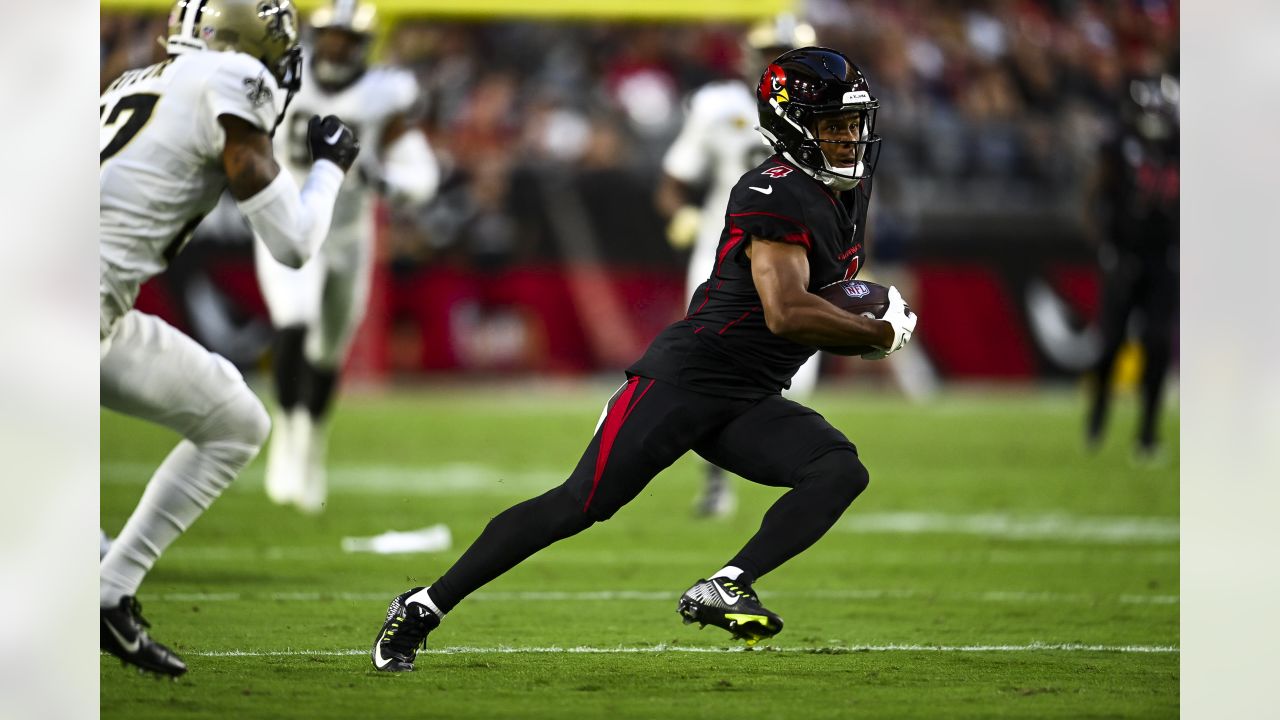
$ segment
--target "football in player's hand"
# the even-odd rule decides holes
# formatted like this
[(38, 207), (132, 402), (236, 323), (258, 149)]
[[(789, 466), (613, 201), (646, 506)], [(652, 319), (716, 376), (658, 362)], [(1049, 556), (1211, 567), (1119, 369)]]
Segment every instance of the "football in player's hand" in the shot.
[[(881, 319), (889, 307), (888, 287), (864, 280), (843, 280), (823, 287), (815, 293), (840, 308), (849, 312), (873, 319)], [(857, 356), (882, 349), (869, 345), (826, 347), (820, 348), (826, 352), (842, 355)]]

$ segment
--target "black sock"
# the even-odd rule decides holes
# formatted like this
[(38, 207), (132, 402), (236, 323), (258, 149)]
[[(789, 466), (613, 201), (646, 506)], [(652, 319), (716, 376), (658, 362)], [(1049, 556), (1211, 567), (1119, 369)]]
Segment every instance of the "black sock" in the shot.
[(830, 529), (856, 497), (867, 487), (870, 476), (852, 449), (827, 452), (802, 470), (795, 486), (776, 501), (766, 513), (759, 530), (727, 565), (744, 570), (739, 580), (750, 584), (809, 547)]
[(339, 375), (336, 369), (324, 368), (314, 365), (304, 359), (307, 377), (307, 389), (305, 402), (312, 417), (317, 421), (321, 421), (327, 414), (332, 404), (338, 383)]
[(273, 365), (273, 374), (277, 399), (281, 407), (287, 412), (302, 403), (306, 381), (305, 361), (303, 352), (306, 334), (305, 326), (295, 325), (281, 328), (276, 332)]
[(1144, 339), (1145, 364), (1142, 381), (1141, 411), (1139, 438), (1139, 446), (1146, 451), (1156, 447), (1158, 440), (1158, 427), (1163, 389), (1171, 359), (1171, 339), (1165, 335), (1158, 335)]
[(448, 613), (465, 597), (540, 550), (559, 540), (572, 536), (594, 523), (583, 510), (581, 500), (577, 500), (563, 485), (541, 495), (511, 507), (492, 519), (481, 534), (446, 573), (431, 585), (430, 596), (442, 612)]

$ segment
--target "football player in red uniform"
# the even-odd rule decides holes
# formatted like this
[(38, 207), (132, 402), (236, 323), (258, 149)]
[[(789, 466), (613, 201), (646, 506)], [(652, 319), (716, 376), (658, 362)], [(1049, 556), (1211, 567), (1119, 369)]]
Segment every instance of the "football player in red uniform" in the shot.
[(638, 495), (656, 475), (690, 450), (753, 482), (787, 489), (766, 513), (758, 531), (721, 569), (694, 583), (680, 598), (677, 610), (687, 621), (715, 625), (752, 644), (782, 630), (782, 618), (762, 605), (752, 584), (817, 541), (868, 485), (869, 475), (852, 443), (815, 411), (780, 395), (792, 374), (821, 346), (871, 345), (880, 349), (868, 355), (880, 359), (906, 345), (917, 323), (895, 288), (884, 319), (868, 319), (842, 310), (810, 291), (854, 275), (862, 268), (867, 205), (880, 139), (873, 131), (878, 104), (860, 70), (843, 54), (826, 48), (808, 47), (784, 53), (766, 67), (755, 96), (761, 128), (776, 153), (744, 174), (731, 191), (713, 273), (692, 295), (687, 316), (664, 329), (627, 372), (628, 379), (609, 401), (590, 444), (565, 483), (497, 515), (460, 559), (431, 586), (411, 589), (394, 598), (373, 646), (372, 660), (379, 671), (412, 671), (418, 647), (451, 609), (466, 596), (541, 549), (607, 519)]

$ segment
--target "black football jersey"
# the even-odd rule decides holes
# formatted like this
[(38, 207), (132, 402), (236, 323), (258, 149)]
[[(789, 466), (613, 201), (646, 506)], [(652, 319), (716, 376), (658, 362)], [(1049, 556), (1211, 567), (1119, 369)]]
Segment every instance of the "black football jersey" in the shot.
[(1176, 141), (1161, 144), (1145, 143), (1134, 134), (1126, 134), (1104, 146), (1102, 156), (1103, 183), (1102, 196), (1109, 207), (1109, 242), (1124, 250), (1164, 257), (1170, 246), (1178, 243), (1180, 200), (1179, 155)]
[(776, 336), (767, 328), (745, 250), (752, 237), (801, 245), (807, 250), (810, 273), (809, 291), (856, 275), (864, 263), (865, 218), (871, 187), (866, 180), (853, 190), (836, 194), (777, 154), (743, 175), (731, 192), (712, 276), (693, 293), (686, 317), (670, 325), (656, 337), (643, 356), (627, 372), (659, 379), (693, 390), (733, 397), (752, 398), (780, 392), (817, 348)]

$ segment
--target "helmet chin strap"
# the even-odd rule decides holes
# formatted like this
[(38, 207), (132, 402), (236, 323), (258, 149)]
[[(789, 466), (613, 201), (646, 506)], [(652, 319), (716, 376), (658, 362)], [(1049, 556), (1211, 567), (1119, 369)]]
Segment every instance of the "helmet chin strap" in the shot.
[[(819, 171), (799, 161), (788, 151), (784, 149), (780, 152), (790, 163), (812, 178), (835, 190), (840, 191), (850, 190), (856, 187), (861, 181), (865, 167), (862, 160), (858, 160), (855, 166), (848, 168), (837, 168), (831, 165), (824, 154), (820, 153), (823, 159), (824, 167), (823, 171)], [(759, 125), (753, 128), (761, 133), (774, 148), (778, 149), (782, 144), (774, 134)]]
[(860, 182), (864, 168), (863, 162), (859, 159), (853, 167), (839, 168), (833, 167), (824, 154), (823, 159), (824, 165), (827, 172), (822, 173), (821, 181), (836, 190), (842, 191), (854, 189)]
[(834, 190), (841, 191), (851, 190), (859, 185), (864, 166), (860, 160), (854, 167), (846, 168), (835, 168), (823, 155), (824, 169), (820, 171), (812, 168), (800, 162), (787, 151), (783, 150), (782, 154), (787, 160), (806, 174)]

